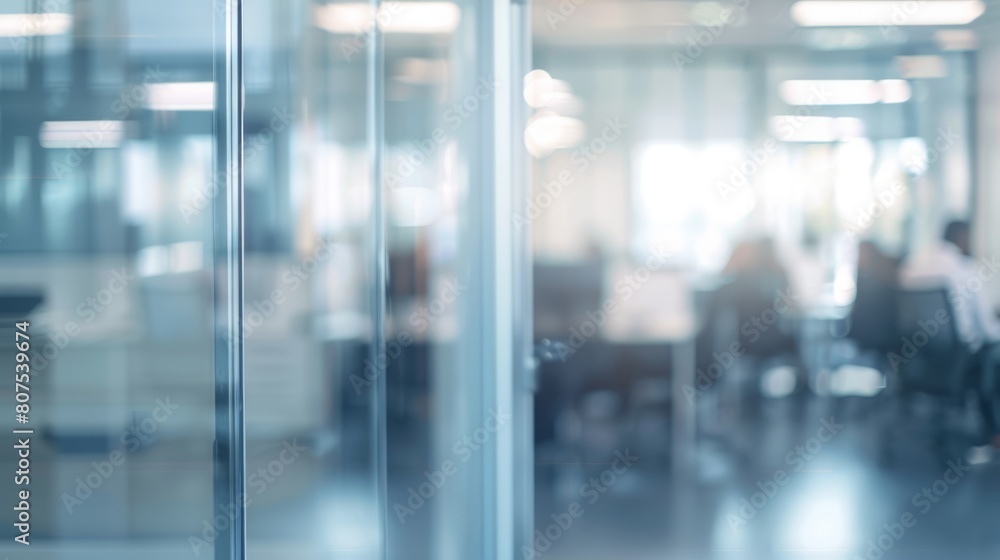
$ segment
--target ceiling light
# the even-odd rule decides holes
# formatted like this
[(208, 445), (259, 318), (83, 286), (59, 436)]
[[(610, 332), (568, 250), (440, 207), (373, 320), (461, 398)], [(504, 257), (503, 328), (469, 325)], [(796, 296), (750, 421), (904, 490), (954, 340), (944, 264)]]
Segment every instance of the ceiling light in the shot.
[(314, 7), (314, 20), (317, 26), (333, 33), (350, 34), (369, 34), (376, 24), (385, 33), (451, 33), (456, 29), (460, 20), (460, 11), (457, 5), (451, 2), (391, 2), (376, 11), (371, 5), (364, 3), (353, 3), (331, 4)]
[(895, 60), (898, 69), (901, 76), (908, 79), (944, 78), (948, 75), (947, 63), (944, 58), (938, 55), (913, 55), (911, 56), (897, 56)]
[(0, 14), (0, 37), (24, 37), (61, 34), (66, 32), (70, 29), (73, 19), (71, 15), (62, 13), (42, 13), (38, 14)]
[(933, 38), (941, 49), (947, 51), (966, 51), (975, 50), (978, 46), (978, 38), (974, 30), (968, 29), (943, 29), (935, 32)]
[(429, 84), (446, 83), (449, 72), (449, 65), (447, 60), (443, 59), (419, 58), (412, 57), (400, 59), (398, 63), (396, 79), (403, 83), (412, 84)]
[(851, 117), (834, 118), (829, 117), (787, 115), (780, 115), (770, 118), (770, 125), (772, 132), (778, 140), (786, 142), (808, 142), (827, 143), (863, 137), (865, 132), (864, 122), (859, 119)]
[(983, 14), (986, 8), (981, 0), (924, 0), (920, 1), (852, 0), (802, 0), (794, 4), (791, 9), (792, 18), (797, 24), (808, 27), (869, 26), (883, 26), (887, 27), (902, 26), (954, 25), (964, 25), (970, 23)]
[(888, 104), (897, 103), (902, 103), (908, 101), (912, 95), (912, 90), (907, 80), (892, 79), (894, 80), (883, 80), (879, 82), (882, 96), (881, 101)]
[(105, 121), (45, 121), (40, 129), (39, 138), (41, 145), (45, 148), (113, 148), (118, 146), (124, 137), (125, 127), (125, 121), (103, 120)]
[(907, 80), (786, 80), (779, 85), (779, 93), (783, 100), (790, 105), (802, 106), (823, 105), (857, 105), (881, 103), (903, 103), (911, 97), (911, 89)]
[(174, 82), (174, 83), (149, 84), (149, 94), (146, 105), (152, 110), (167, 111), (210, 111), (214, 109), (215, 103), (215, 90), (213, 82)]

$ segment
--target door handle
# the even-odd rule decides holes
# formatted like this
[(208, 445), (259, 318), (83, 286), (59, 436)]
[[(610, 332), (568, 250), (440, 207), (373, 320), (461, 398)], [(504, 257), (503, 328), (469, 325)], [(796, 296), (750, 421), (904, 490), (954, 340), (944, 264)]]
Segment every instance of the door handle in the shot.
[(535, 345), (534, 357), (539, 366), (541, 362), (550, 362), (558, 360), (566, 361), (564, 357), (571, 353), (571, 349), (566, 343), (559, 341), (555, 341), (548, 339), (543, 339)]
[(565, 356), (571, 353), (570, 347), (564, 342), (547, 339), (543, 339), (535, 344), (533, 354), (527, 358), (526, 363), (525, 371), (528, 377), (528, 381), (527, 386), (532, 393), (536, 393), (538, 389), (538, 374), (539, 368), (543, 362), (565, 361)]

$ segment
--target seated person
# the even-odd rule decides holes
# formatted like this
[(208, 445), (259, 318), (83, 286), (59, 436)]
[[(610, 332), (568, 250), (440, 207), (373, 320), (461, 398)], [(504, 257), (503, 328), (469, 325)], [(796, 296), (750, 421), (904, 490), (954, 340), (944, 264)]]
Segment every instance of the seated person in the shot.
[(796, 356), (798, 351), (796, 339), (784, 332), (779, 324), (771, 324), (787, 308), (775, 309), (775, 301), (788, 301), (789, 291), (788, 275), (778, 256), (770, 239), (764, 239), (742, 242), (735, 247), (722, 273), (727, 282), (713, 296), (707, 307), (704, 327), (698, 341), (698, 366), (707, 365), (713, 358), (712, 353), (720, 343), (725, 346), (738, 341), (748, 357), (764, 360), (781, 356)]
[[(902, 287), (925, 288), (933, 286), (947, 287), (952, 304), (958, 335), (975, 355), (973, 362), (978, 382), (993, 387), (998, 385), (993, 379), (996, 371), (981, 372), (985, 364), (992, 363), (990, 355), (1000, 347), (1000, 321), (995, 314), (985, 289), (971, 289), (968, 281), (978, 277), (980, 265), (970, 254), (970, 229), (968, 223), (961, 221), (952, 221), (946, 226), (942, 240), (938, 241), (905, 262), (900, 273), (900, 283)], [(980, 391), (980, 395), (988, 430), (995, 444), (1000, 443), (1000, 420), (993, 411), (997, 408), (992, 404), (998, 396)]]

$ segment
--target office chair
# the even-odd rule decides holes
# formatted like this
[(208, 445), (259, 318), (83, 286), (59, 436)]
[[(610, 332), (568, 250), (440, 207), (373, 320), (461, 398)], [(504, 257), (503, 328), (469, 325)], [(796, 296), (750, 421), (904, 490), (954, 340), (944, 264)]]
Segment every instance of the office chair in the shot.
[(882, 449), (885, 459), (891, 458), (892, 449), (890, 445), (893, 427), (900, 424), (902, 414), (907, 414), (915, 396), (920, 395), (931, 396), (940, 406), (936, 410), (934, 445), (936, 451), (943, 451), (947, 440), (943, 421), (949, 409), (965, 411), (966, 395), (971, 386), (972, 350), (960, 339), (954, 317), (954, 311), (945, 288), (928, 289), (899, 289), (896, 294), (896, 345), (888, 353), (890, 388), (895, 401), (889, 424), (885, 426)]

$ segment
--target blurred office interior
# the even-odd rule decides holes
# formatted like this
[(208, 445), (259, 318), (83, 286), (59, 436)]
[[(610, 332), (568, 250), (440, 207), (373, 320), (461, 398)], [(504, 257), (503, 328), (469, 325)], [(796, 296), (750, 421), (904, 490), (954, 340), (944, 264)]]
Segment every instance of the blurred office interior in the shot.
[[(979, 350), (961, 336), (956, 306), (1000, 303), (997, 273), (1000, 127), (998, 9), (993, 0), (470, 0), (367, 3), (312, 0), (6, 0), (0, 11), (0, 333), (26, 317), (32, 322), (33, 544), (25, 553), (5, 523), (0, 554), (39, 559), (229, 558), (272, 559), (556, 559), (801, 560), (991, 558), (1000, 553), (1000, 457), (993, 454)], [(935, 285), (907, 287), (899, 273), (957, 221), (966, 222), (978, 273), (964, 284), (975, 304)], [(245, 449), (224, 447), (243, 436), (225, 430), (245, 414)], [(234, 468), (245, 473), (244, 499), (233, 499)], [(238, 60), (243, 90), (233, 90), (229, 73)], [(242, 158), (233, 155), (236, 122), (242, 125)], [(14, 503), (13, 485), (2, 487), (3, 503)], [(3, 472), (15, 470), (10, 454), (0, 456)]]

